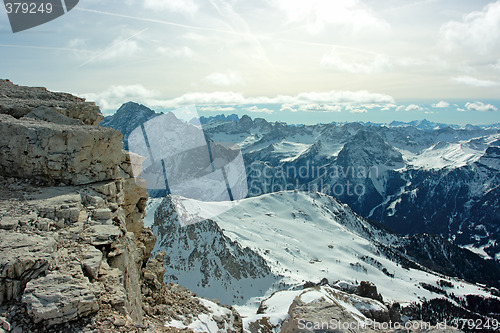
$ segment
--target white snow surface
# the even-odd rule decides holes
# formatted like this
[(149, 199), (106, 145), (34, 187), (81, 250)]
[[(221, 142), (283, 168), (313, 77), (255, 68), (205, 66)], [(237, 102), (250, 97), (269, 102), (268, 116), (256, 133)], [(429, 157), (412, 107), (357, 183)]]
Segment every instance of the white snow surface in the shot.
[[(341, 280), (356, 284), (364, 280), (374, 282), (385, 300), (403, 303), (417, 301), (423, 297), (430, 299), (440, 296), (420, 287), (419, 283), (423, 282), (437, 286), (437, 281), (441, 279), (449, 280), (455, 285), (454, 294), (458, 296), (469, 294), (487, 294), (481, 287), (458, 280), (419, 270), (403, 268), (383, 255), (377, 248), (377, 241), (389, 246), (396, 236), (378, 231), (350, 210), (348, 206), (340, 203), (332, 198), (321, 194), (287, 191), (263, 195), (234, 202), (234, 207), (222, 213), (214, 219), (223, 231), (225, 235), (242, 246), (251, 248), (265, 259), (275, 275), (282, 277), (279, 284), (268, 285), (270, 289), (249, 299), (247, 303), (235, 306), (242, 315), (254, 318), (259, 301), (281, 288), (292, 288), (308, 281), (318, 282), (325, 277), (331, 282)], [(199, 209), (214, 209), (219, 203), (205, 203), (188, 200), (191, 206), (198, 205)], [(276, 299), (276, 320), (282, 318), (287, 309), (282, 308), (279, 304), (281, 298)], [(294, 294), (282, 295), (287, 303)], [(383, 268), (395, 277), (391, 277), (381, 272)], [(218, 291), (206, 293), (212, 296)]]

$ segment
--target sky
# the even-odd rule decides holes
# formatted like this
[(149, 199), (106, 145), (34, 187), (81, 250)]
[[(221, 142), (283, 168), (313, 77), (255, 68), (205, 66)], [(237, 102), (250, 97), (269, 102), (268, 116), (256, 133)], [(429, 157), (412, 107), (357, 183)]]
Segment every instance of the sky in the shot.
[(201, 115), (236, 113), (293, 123), (311, 123), (335, 121), (363, 121), (382, 122), (428, 119), (432, 121), (459, 124), (500, 123), (500, 1), (473, 0), (161, 0), (81, 0), (74, 9), (53, 21), (25, 31), (12, 34), (5, 8), (0, 5), (0, 76), (22, 85), (46, 87), (51, 90), (69, 92), (96, 102), (104, 114), (112, 114), (123, 102), (136, 101), (160, 112), (186, 105), (195, 105)]

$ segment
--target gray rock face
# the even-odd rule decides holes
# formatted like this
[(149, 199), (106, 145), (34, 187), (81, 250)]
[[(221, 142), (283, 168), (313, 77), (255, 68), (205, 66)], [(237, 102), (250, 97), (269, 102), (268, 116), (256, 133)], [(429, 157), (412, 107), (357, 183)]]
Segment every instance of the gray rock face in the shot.
[(204, 297), (217, 299), (227, 304), (233, 304), (246, 301), (249, 294), (265, 293), (260, 289), (272, 285), (278, 278), (271, 270), (266, 261), (258, 253), (247, 247), (243, 248), (240, 244), (231, 240), (213, 220), (207, 220), (186, 226), (181, 226), (176, 209), (180, 210), (180, 203), (176, 206), (173, 202), (179, 197), (168, 195), (159, 206), (155, 213), (153, 229), (158, 238), (155, 250), (165, 251), (165, 281), (178, 282)]
[(37, 235), (27, 235), (0, 230), (0, 304), (17, 297), (20, 293), (28, 281), (39, 276), (47, 271), (51, 258), (51, 254), (56, 250), (56, 243), (53, 237), (41, 237)]
[(0, 138), (0, 174), (21, 178), (36, 179), (51, 184), (62, 183), (76, 185), (106, 180), (116, 179), (120, 177), (120, 169), (116, 164), (124, 159), (121, 149), (121, 134), (111, 129), (88, 126), (62, 125), (28, 119), (16, 119), (8, 115), (0, 115), (0, 130), (3, 134)]
[[(122, 145), (121, 134), (112, 129), (95, 126), (102, 118), (96, 106), (72, 95), (50, 92), (43, 88), (30, 88), (17, 86), (5, 80), (0, 80), (0, 208), (0, 312), (6, 319), (0, 318), (0, 333), (5, 329), (17, 332), (52, 331), (98, 332), (105, 331), (153, 331), (157, 328), (164, 328), (166, 321), (178, 319), (178, 313), (168, 312), (169, 306), (155, 308), (156, 300), (170, 296), (175, 292), (166, 288), (160, 279), (156, 278), (159, 289), (148, 293), (150, 313), (144, 315), (144, 297), (141, 286), (145, 283), (142, 270), (148, 260), (156, 240), (151, 230), (144, 228), (143, 219), (147, 192), (132, 176), (133, 166), (127, 153), (121, 150)], [(177, 298), (188, 316), (190, 302), (196, 297), (186, 293), (185, 297)], [(232, 327), (236, 316), (223, 327)]]
[(116, 241), (120, 237), (122, 233), (119, 227), (114, 225), (95, 225), (85, 230), (85, 234), (84, 238), (92, 245), (97, 246), (108, 245)]
[(88, 125), (95, 125), (104, 118), (103, 117), (95, 103), (85, 102), (85, 99), (74, 96), (70, 94), (51, 92), (44, 88), (25, 87), (16, 85), (7, 80), (0, 80), (0, 113), (7, 114), (17, 118), (23, 117), (34, 110), (40, 107), (46, 107), (55, 108), (58, 112), (67, 117), (79, 120)]
[(83, 122), (79, 120), (70, 118), (57, 111), (57, 109), (44, 106), (41, 106), (25, 115), (23, 118), (29, 118), (37, 120), (41, 120), (53, 123), (64, 125), (83, 125)]
[(90, 284), (87, 280), (80, 280), (74, 279), (71, 275), (58, 272), (53, 272), (48, 275), (37, 279), (28, 283), (25, 291), (22, 300), (27, 306), (28, 312), (33, 319), (35, 323), (44, 321), (48, 324), (57, 324), (66, 322), (95, 312), (99, 309), (98, 300), (94, 291), (95, 287)]
[(103, 253), (95, 247), (91, 246), (84, 246), (82, 250), (83, 250), (82, 266), (83, 270), (92, 280), (97, 280), (99, 271), (103, 258)]

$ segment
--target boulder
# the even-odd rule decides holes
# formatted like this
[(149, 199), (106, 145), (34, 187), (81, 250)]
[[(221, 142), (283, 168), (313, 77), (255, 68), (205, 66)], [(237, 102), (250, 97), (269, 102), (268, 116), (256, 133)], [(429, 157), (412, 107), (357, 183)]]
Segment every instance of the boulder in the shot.
[(0, 230), (0, 304), (15, 298), (21, 293), (27, 282), (39, 276), (47, 271), (52, 257), (51, 256), (56, 249), (56, 241), (51, 237), (43, 237), (36, 235), (28, 235), (19, 233)]
[(67, 93), (52, 92), (40, 87), (28, 87), (16, 85), (8, 80), (0, 80), (0, 113), (7, 114), (17, 118), (20, 118), (41, 107), (50, 108), (67, 117), (78, 120), (87, 125), (96, 125), (104, 119), (95, 103), (89, 102), (85, 102), (85, 99), (77, 97)]
[(101, 246), (110, 244), (116, 241), (122, 234), (120, 227), (113, 225), (101, 224), (103, 225), (98, 225), (92, 226), (84, 230), (84, 234), (83, 236), (89, 244), (96, 246)]
[(27, 113), (23, 118), (28, 118), (64, 125), (83, 125), (84, 123), (77, 119), (73, 119), (66, 116), (61, 113), (61, 111), (55, 108), (43, 106), (41, 106)]
[(94, 285), (83, 279), (75, 279), (71, 275), (59, 272), (52, 272), (48, 275), (29, 282), (22, 298), (22, 302), (26, 304), (28, 313), (36, 324), (42, 321), (49, 325), (64, 323), (92, 313), (97, 312), (99, 308), (98, 299), (95, 294), (99, 292)]
[(92, 126), (64, 125), (38, 121), (26, 118), (16, 119), (8, 115), (0, 114), (0, 157), (0, 174), (13, 177), (35, 179), (50, 184), (78, 185), (120, 178), (120, 170), (118, 166), (125, 157), (121, 150), (122, 134), (112, 129)]
[(92, 281), (98, 278), (99, 269), (103, 258), (102, 252), (93, 246), (87, 245), (83, 245), (82, 252), (82, 263), (81, 261), (83, 271)]

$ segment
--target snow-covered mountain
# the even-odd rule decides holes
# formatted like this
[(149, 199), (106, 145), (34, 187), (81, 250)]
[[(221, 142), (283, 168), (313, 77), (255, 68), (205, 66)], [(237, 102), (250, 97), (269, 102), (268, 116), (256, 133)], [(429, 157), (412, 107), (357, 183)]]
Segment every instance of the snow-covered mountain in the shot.
[[(423, 121), (404, 123), (394, 123), (387, 125), (354, 123), (338, 124), (334, 123), (302, 126), (291, 126), (281, 122), (271, 123), (259, 118), (253, 119), (245, 115), (238, 119), (219, 118), (215, 121), (204, 124), (203, 129), (214, 142), (236, 143), (241, 146), (246, 166), (249, 195), (254, 196), (279, 191), (296, 189), (318, 191), (331, 195), (350, 206), (353, 210), (364, 217), (379, 221), (401, 234), (437, 233), (488, 257), (500, 259), (500, 175), (498, 167), (499, 161), (500, 134), (497, 126), (449, 126)], [(132, 123), (126, 119), (137, 119), (132, 109), (122, 107), (115, 117), (117, 123)], [(120, 130), (127, 138), (129, 128), (107, 121), (110, 126)], [(129, 110), (128, 115), (123, 115), (124, 110)]]
[[(464, 307), (461, 301), (471, 294), (494, 298), (487, 289), (462, 279), (448, 277), (424, 266), (429, 259), (427, 250), (431, 252), (435, 270), (439, 270), (441, 261), (451, 275), (465, 277), (470, 281), (490, 283), (481, 279), (482, 274), (476, 271), (473, 275), (469, 270), (484, 270), (487, 264), (475, 254), (459, 248), (440, 238), (420, 237), (418, 247), (413, 239), (399, 236), (374, 225), (353, 212), (348, 206), (325, 194), (285, 191), (241, 200), (234, 203), (234, 207), (211, 220), (183, 227), (179, 224), (172, 202), (181, 207), (212, 209), (225, 203), (197, 202), (174, 196), (168, 196), (157, 208), (154, 219), (153, 229), (159, 238), (154, 251), (165, 250), (167, 254), (165, 262), (165, 281), (174, 281), (206, 297), (216, 297), (224, 302), (238, 305), (238, 310), (246, 317), (246, 326), (264, 317), (255, 311), (262, 300), (283, 289), (284, 297), (290, 300), (289, 304), (266, 312), (268, 317), (274, 317), (276, 325), (287, 318), (288, 309), (304, 284), (329, 280), (331, 284), (348, 291), (356, 287), (360, 281), (369, 281), (375, 284), (387, 304), (398, 303), (408, 307), (411, 302), (420, 302), (436, 298), (443, 298), (458, 308)], [(491, 273), (498, 286), (500, 274), (495, 265)], [(412, 252), (415, 247), (422, 249), (422, 253)], [(470, 257), (464, 259), (464, 252)]]
[(264, 294), (278, 279), (264, 258), (253, 250), (233, 240), (224, 233), (223, 228), (214, 221), (208, 220), (186, 226), (181, 225), (178, 216), (177, 206), (174, 202), (182, 198), (174, 196), (167, 196), (159, 205), (154, 214), (154, 222), (152, 228), (158, 239), (153, 252), (166, 251), (165, 264), (165, 280), (182, 285), (201, 295), (205, 295), (208, 298), (215, 298), (226, 304), (239, 304), (246, 303), (252, 296)]
[(136, 128), (147, 121), (161, 114), (159, 114), (145, 106), (134, 102), (127, 102), (120, 107), (113, 116), (108, 116), (98, 125), (105, 127), (110, 127), (121, 132), (124, 137), (124, 149), (128, 151), (128, 135)]
[(498, 167), (498, 156), (495, 152), (500, 146), (500, 135), (497, 129), (474, 127), (454, 129), (450, 127), (422, 130), (413, 126), (366, 126), (359, 123), (314, 125), (310, 126), (286, 126), (282, 123), (268, 123), (262, 120), (246, 120), (243, 130), (240, 123), (232, 122), (208, 124), (204, 130), (216, 140), (231, 140), (242, 146), (246, 164), (250, 196), (297, 188), (304, 190), (318, 190), (331, 195), (345, 203), (362, 216), (382, 222), (401, 234), (438, 233), (463, 245), (477, 248), (494, 259), (499, 251), (500, 206), (493, 203), (500, 201), (498, 189), (500, 182)]

